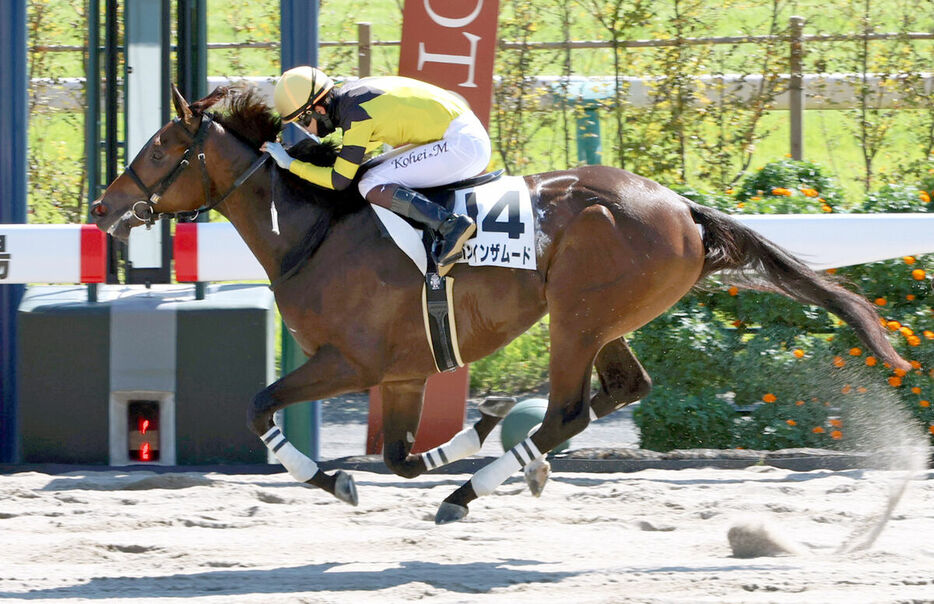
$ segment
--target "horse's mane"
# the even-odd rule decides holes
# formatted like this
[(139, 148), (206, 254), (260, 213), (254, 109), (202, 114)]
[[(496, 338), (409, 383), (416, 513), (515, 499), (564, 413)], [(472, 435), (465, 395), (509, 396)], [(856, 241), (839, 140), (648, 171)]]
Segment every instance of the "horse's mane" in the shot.
[(282, 129), (281, 117), (265, 103), (260, 92), (255, 86), (236, 85), (231, 87), (219, 87), (201, 100), (191, 103), (190, 107), (195, 115), (201, 114), (222, 100), (228, 101), (225, 110), (212, 112), (210, 117), (255, 149), (259, 149), (264, 142), (275, 140)]
[[(283, 275), (292, 274), (306, 259), (310, 257), (325, 238), (332, 224), (341, 218), (362, 208), (366, 203), (353, 186), (345, 192), (332, 191), (314, 185), (284, 170), (276, 170), (274, 195), (281, 199), (283, 192), (288, 197), (297, 201), (315, 204), (321, 211), (315, 221), (311, 224), (302, 241), (285, 256), (281, 267)], [(191, 104), (190, 108), (196, 115), (201, 114), (222, 100), (227, 99), (226, 110), (212, 112), (212, 118), (239, 139), (258, 150), (264, 142), (275, 141), (282, 130), (281, 117), (265, 103), (261, 94), (254, 85), (238, 85), (231, 87), (218, 87), (206, 97)], [(321, 166), (333, 166), (339, 152), (339, 146), (332, 141), (318, 142), (310, 138), (302, 140), (288, 149), (290, 155), (298, 160)]]

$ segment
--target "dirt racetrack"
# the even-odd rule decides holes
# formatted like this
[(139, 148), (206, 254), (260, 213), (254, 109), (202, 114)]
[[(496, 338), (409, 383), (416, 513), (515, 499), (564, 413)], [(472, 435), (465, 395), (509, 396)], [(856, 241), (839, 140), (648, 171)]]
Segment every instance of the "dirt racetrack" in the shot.
[[(229, 475), (213, 473), (85, 472), (51, 475), (34, 472), (0, 475), (0, 601), (155, 601), (172, 598), (200, 602), (395, 602), (423, 599), (444, 602), (914, 602), (934, 600), (934, 471), (923, 472), (912, 483), (876, 542), (866, 551), (836, 555), (835, 550), (856, 530), (882, 512), (895, 472), (861, 470), (796, 472), (762, 465), (744, 469), (647, 470), (623, 474), (555, 473), (540, 499), (530, 496), (519, 476), (510, 480), (493, 495), (474, 503), (465, 522), (439, 527), (431, 522), (437, 506), (467, 475), (430, 475), (409, 481), (389, 475), (355, 471), (361, 504), (354, 509), (315, 489), (296, 484), (286, 475)], [(750, 558), (735, 557), (727, 538), (728, 530), (745, 520), (765, 524), (767, 532), (794, 545), (797, 553)]]

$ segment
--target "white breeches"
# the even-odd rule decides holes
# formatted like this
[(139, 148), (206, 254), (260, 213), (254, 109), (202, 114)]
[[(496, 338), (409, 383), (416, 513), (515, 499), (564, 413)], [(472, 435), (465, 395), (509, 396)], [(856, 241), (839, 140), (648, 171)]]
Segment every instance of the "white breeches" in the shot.
[(487, 168), (491, 158), (491, 143), (487, 132), (477, 117), (471, 112), (460, 116), (451, 122), (442, 139), (421, 145), (389, 151), (378, 158), (380, 163), (368, 169), (357, 185), (364, 198), (376, 185), (397, 184), (410, 188), (425, 188), (448, 184), (480, 174)]

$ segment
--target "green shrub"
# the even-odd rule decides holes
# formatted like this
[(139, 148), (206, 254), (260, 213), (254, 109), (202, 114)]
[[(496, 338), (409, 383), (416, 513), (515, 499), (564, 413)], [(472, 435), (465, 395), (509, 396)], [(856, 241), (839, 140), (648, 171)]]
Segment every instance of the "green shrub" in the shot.
[(737, 210), (743, 213), (819, 213), (839, 210), (844, 202), (843, 192), (831, 177), (824, 176), (820, 167), (810, 162), (783, 159), (768, 164), (744, 179), (736, 192)]
[(734, 439), (734, 422), (737, 415), (735, 409), (727, 402), (717, 397), (713, 390), (685, 396), (680, 392), (661, 385), (651, 396), (637, 406), (634, 411), (634, 419), (640, 432), (640, 447), (660, 451), (693, 448), (730, 448)]
[(869, 192), (858, 210), (864, 212), (908, 213), (913, 212), (927, 212), (933, 210), (929, 191), (934, 188), (934, 181), (924, 190), (914, 185), (896, 184), (886, 184), (876, 191)]

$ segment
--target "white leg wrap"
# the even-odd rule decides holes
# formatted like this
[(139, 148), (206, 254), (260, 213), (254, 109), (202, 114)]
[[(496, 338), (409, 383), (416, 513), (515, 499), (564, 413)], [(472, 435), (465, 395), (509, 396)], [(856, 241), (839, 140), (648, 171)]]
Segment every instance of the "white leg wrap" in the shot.
[(458, 433), (448, 442), (421, 454), (426, 467), (429, 471), (467, 457), (476, 453), (482, 448), (478, 433), (473, 427), (468, 427)]
[(267, 447), (282, 464), (294, 479), (300, 482), (307, 482), (317, 473), (318, 467), (316, 463), (296, 449), (285, 437), (279, 428), (275, 426), (261, 437)]
[(489, 495), (511, 475), (530, 462), (542, 455), (532, 441), (527, 438), (493, 462), (481, 469), (471, 478), (470, 483), (476, 495), (481, 496)]

